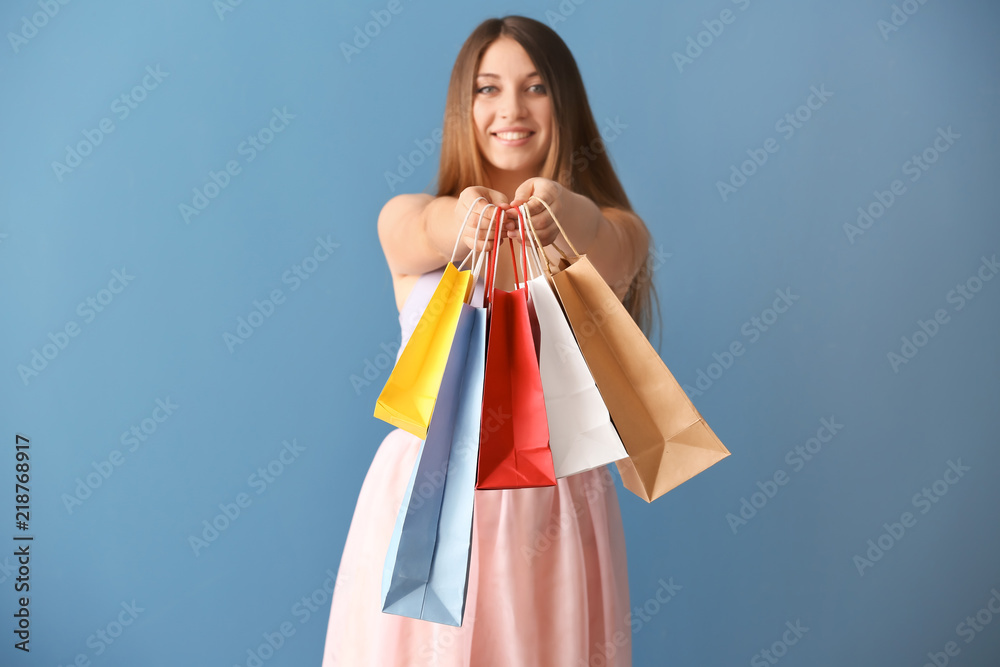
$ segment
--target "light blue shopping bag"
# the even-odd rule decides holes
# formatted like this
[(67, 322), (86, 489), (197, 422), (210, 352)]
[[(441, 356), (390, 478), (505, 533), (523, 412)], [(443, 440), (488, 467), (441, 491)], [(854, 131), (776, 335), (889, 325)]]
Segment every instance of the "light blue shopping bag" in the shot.
[(384, 612), (455, 626), (461, 626), (465, 608), (471, 549), (473, 512), (480, 430), (486, 342), (486, 309), (463, 305), (436, 405), (398, 514), (383, 570), (382, 599)]

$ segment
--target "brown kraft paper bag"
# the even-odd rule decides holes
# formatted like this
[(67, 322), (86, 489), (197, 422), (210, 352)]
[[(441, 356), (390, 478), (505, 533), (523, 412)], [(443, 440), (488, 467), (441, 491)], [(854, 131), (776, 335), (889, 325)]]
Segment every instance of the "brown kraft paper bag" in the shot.
[(574, 249), (575, 259), (569, 258), (570, 266), (552, 276), (553, 283), (584, 356), (629, 456), (616, 462), (625, 487), (649, 503), (731, 454), (710, 428), (648, 340), (611, 289), (585, 256), (580, 256)]

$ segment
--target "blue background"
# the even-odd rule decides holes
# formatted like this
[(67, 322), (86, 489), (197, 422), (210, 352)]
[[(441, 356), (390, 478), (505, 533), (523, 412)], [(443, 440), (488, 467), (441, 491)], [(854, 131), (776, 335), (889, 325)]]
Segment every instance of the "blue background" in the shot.
[[(990, 280), (960, 309), (947, 297), (1000, 251), (996, 211), (999, 6), (985, 0), (903, 2), (912, 13), (888, 32), (894, 3), (773, 1), (401, 3), (402, 10), (355, 54), (341, 50), (386, 3), (245, 2), (221, 14), (210, 2), (68, 3), (33, 32), (23, 22), (43, 9), (21, 0), (0, 9), (3, 122), (0, 126), (0, 310), (5, 318), (0, 356), (0, 542), (0, 664), (67, 665), (82, 653), (96, 665), (243, 665), (264, 635), (291, 621), (296, 631), (265, 665), (319, 665), (330, 601), (308, 616), (294, 610), (336, 570), (362, 479), (387, 426), (370, 416), (387, 370), (366, 385), (356, 381), (399, 338), (390, 280), (376, 237), (376, 215), (389, 196), (430, 187), (439, 155), (409, 157), (440, 128), (448, 77), (460, 44), (481, 19), (517, 12), (551, 23), (576, 54), (599, 127), (615, 120), (621, 129), (608, 149), (636, 209), (649, 225), (662, 259), (655, 275), (664, 315), (661, 355), (733, 455), (650, 505), (620, 487), (633, 607), (654, 601), (660, 578), (683, 587), (634, 634), (635, 665), (766, 665), (758, 652), (781, 640), (787, 621), (809, 629), (781, 660), (782, 665), (921, 665), (954, 640), (953, 665), (998, 665), (1000, 616), (966, 639), (958, 625), (985, 607), (1000, 579), (997, 407), (1000, 280)], [(13, 650), (14, 434), (31, 440), (31, 654)], [(223, 337), (276, 288), (285, 300), (232, 352)], [(241, 169), (189, 223), (178, 210), (231, 159)], [(845, 230), (897, 178), (906, 189), (879, 218), (853, 240)], [(250, 502), (214, 541), (195, 549), (189, 540), (243, 492)], [(115, 128), (69, 173), (52, 168), (106, 117)], [(274, 108), (295, 116), (252, 161), (238, 147), (270, 122)], [(949, 317), (905, 365), (888, 360), (940, 308)], [(916, 521), (869, 567), (855, 561), (907, 510)], [(725, 198), (717, 186), (772, 137), (778, 148)], [(282, 276), (314, 252), (318, 237), (340, 245), (296, 288)], [(958, 136), (914, 182), (904, 163), (932, 146), (940, 127)], [(824, 418), (844, 425), (810, 460), (795, 465), (786, 455), (815, 436)], [(87, 640), (133, 601), (143, 611), (112, 645)], [(178, 406), (132, 452), (120, 437), (153, 416), (157, 399)], [(18, 372), (72, 321), (80, 328), (35, 376)], [(831, 95), (789, 136), (775, 125), (824, 86)], [(785, 288), (799, 298), (751, 342), (753, 323)], [(165, 73), (125, 117), (112, 102), (142, 83), (149, 67)], [(969, 468), (933, 504), (913, 497), (943, 478), (951, 460)], [(301, 448), (269, 483), (250, 476), (280, 456), (285, 440)], [(726, 368), (711, 366), (736, 340), (745, 348)], [(101, 293), (121, 270), (135, 277), (118, 294)], [(761, 506), (744, 524), (732, 523), (744, 498)], [(66, 503), (90, 474), (97, 487), (79, 503)], [(113, 296), (93, 317), (78, 303)], [(414, 172), (390, 187), (385, 173), (406, 173)], [(779, 470), (787, 484), (767, 486)]]

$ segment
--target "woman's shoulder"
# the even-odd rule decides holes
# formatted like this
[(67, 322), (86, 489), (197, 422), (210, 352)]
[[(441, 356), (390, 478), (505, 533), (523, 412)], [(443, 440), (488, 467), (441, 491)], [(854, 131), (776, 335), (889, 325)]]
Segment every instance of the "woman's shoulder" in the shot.
[(426, 243), (420, 240), (420, 231), (411, 222), (419, 219), (425, 208), (436, 198), (432, 195), (423, 193), (400, 194), (393, 197), (384, 205), (379, 215), (377, 226), (380, 241), (392, 278), (397, 308), (402, 309), (407, 297), (420, 278), (421, 273), (412, 269), (412, 263), (407, 259), (415, 248), (423, 247)]
[(379, 217), (379, 221), (380, 225), (386, 222), (393, 222), (397, 220), (422, 211), (430, 202), (434, 200), (434, 196), (426, 193), (403, 193), (395, 196), (388, 200), (382, 208)]
[(394, 263), (393, 258), (401, 255), (405, 256), (410, 245), (414, 242), (412, 221), (418, 220), (435, 197), (424, 193), (402, 194), (394, 196), (384, 205), (379, 214), (377, 222), (377, 232), (386, 257), (391, 267)]

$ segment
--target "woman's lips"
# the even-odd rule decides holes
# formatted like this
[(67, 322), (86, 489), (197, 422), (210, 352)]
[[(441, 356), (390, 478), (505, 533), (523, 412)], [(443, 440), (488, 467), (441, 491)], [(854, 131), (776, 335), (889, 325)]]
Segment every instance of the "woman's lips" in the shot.
[[(501, 133), (492, 133), (493, 138), (501, 144), (501, 145), (513, 147), (521, 146), (529, 142), (531, 138), (536, 133), (532, 132), (501, 132)], [(521, 137), (519, 138), (508, 138), (510, 137)], [(528, 136), (522, 136), (526, 134)]]

